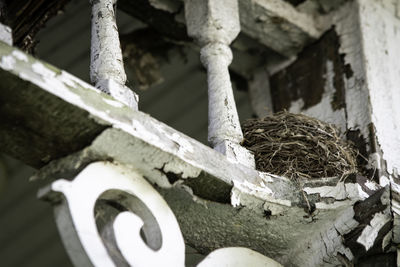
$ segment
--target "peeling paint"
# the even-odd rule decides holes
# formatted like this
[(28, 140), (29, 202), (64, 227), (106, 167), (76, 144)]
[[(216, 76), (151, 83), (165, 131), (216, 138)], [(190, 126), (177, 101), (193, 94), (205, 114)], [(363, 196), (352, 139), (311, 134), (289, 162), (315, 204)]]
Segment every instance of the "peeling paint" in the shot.
[(266, 182), (272, 182), (274, 181), (271, 175), (272, 174), (270, 174), (263, 172), (259, 172), (259, 176)]
[(355, 203), (351, 200), (345, 200), (343, 201), (337, 201), (330, 204), (328, 203), (323, 202), (319, 202), (315, 203), (315, 205), (316, 209), (321, 210), (334, 210), (340, 208), (347, 207)]
[(28, 58), (25, 53), (22, 52), (18, 50), (13, 50), (11, 54), (17, 59), (25, 62), (28, 62)]
[(373, 153), (372, 152), (369, 156), (368, 163), (368, 167), (372, 169), (382, 170), (381, 161), (382, 159), (379, 153), (377, 152)]
[(352, 230), (357, 226), (360, 224), (355, 220), (353, 219), (355, 215), (354, 209), (352, 208), (347, 208), (344, 214), (346, 215), (342, 217), (350, 218), (352, 218), (345, 221), (346, 220), (337, 220), (334, 225), (336, 230), (342, 235), (344, 235), (348, 233)]
[[(354, 199), (346, 200), (346, 197), (357, 199), (363, 198), (362, 191), (357, 185), (349, 183), (325, 188), (318, 185), (317, 195), (322, 190), (325, 196), (332, 195), (343, 199), (330, 205), (326, 203), (317, 203), (316, 220), (311, 223), (302, 217), (304, 210), (298, 206), (299, 198), (294, 185), (284, 178), (258, 172), (241, 164), (231, 164), (220, 154), (152, 118), (146, 114), (123, 107), (118, 107), (110, 102), (111, 98), (103, 94), (95, 93), (90, 85), (81, 86), (66, 75), (49, 68), (49, 72), (43, 75), (43, 69), (48, 68), (45, 64), (39, 65), (34, 72), (28, 62), (16, 61), (18, 69), (10, 71), (11, 74), (24, 76), (34, 90), (43, 90), (61, 99), (88, 112), (104, 124), (112, 126), (102, 132), (93, 142), (89, 149), (94, 154), (93, 159), (100, 156), (142, 169), (138, 170), (154, 183), (169, 190), (177, 189), (168, 180), (165, 173), (170, 171), (177, 175), (179, 180), (186, 178), (198, 179), (200, 174), (206, 173), (206, 178), (213, 179), (232, 189), (231, 202), (237, 207), (245, 203), (250, 206), (242, 209), (234, 209), (226, 203), (216, 203), (212, 201), (204, 201), (208, 207), (215, 206), (228, 212), (221, 216), (231, 219), (238, 214), (251, 222), (245, 222), (254, 227), (253, 217), (262, 222), (263, 229), (248, 228), (260, 232), (264, 239), (269, 238), (287, 247), (288, 242), (297, 241), (310, 237), (314, 241), (316, 236), (310, 236), (314, 232), (321, 236), (314, 251), (321, 255), (321, 244), (326, 249), (323, 258), (300, 258), (307, 255), (302, 242), (297, 255), (286, 262), (299, 262), (306, 266), (315, 266), (304, 264), (314, 261), (320, 263), (324, 260), (335, 262), (336, 253), (340, 252), (350, 258), (351, 253), (342, 246), (342, 237), (335, 231), (335, 227), (346, 233), (354, 224), (346, 214), (346, 218), (341, 218), (344, 222), (337, 222), (337, 218), (344, 211), (344, 207), (353, 205)], [(276, 216), (272, 222), (262, 216), (263, 208), (270, 210), (272, 215), (284, 213), (284, 216)], [(240, 214), (256, 208), (261, 212), (251, 217)], [(320, 185), (328, 182), (327, 178), (314, 183)], [(291, 236), (293, 224), (296, 228), (296, 237)], [(260, 247), (263, 251), (267, 250), (263, 239)], [(232, 229), (242, 229), (242, 224), (238, 223)], [(345, 194), (337, 192), (341, 187)], [(242, 241), (250, 238), (241, 236)], [(36, 61), (28, 56), (29, 61)], [(187, 208), (187, 203), (180, 203)], [(227, 220), (222, 225), (226, 228)], [(322, 210), (333, 208), (337, 210)], [(249, 241), (250, 247), (254, 243)], [(75, 162), (73, 167), (69, 166), (75, 170)], [(260, 241), (254, 237), (255, 242)], [(280, 253), (275, 251), (267, 253)], [(300, 228), (304, 231), (299, 233)], [(225, 242), (223, 237), (221, 242)]]
[(310, 187), (306, 187), (302, 190), (309, 194), (319, 194), (323, 198), (333, 198), (337, 200), (354, 199), (363, 199), (370, 196), (364, 192), (358, 184), (340, 182), (335, 186)]
[(275, 195), (274, 194), (274, 192), (268, 187), (265, 184), (260, 187), (256, 185), (252, 184), (245, 180), (240, 184), (233, 184), (238, 188), (247, 188), (251, 194), (257, 195), (260, 194), (265, 194), (271, 196)]
[(379, 182), (380, 186), (385, 187), (390, 184), (390, 182), (389, 178), (385, 176), (381, 176), (379, 179)]
[(386, 223), (390, 221), (391, 218), (390, 215), (382, 213), (377, 213), (370, 222), (370, 226), (369, 224), (366, 228), (365, 227), (361, 234), (357, 240), (357, 242), (364, 246), (367, 251), (372, 247), (375, 241), (379, 231)]
[(16, 62), (15, 58), (11, 55), (7, 55), (9, 56), (2, 56), (1, 61), (0, 63), (2, 68), (6, 70), (13, 70), (15, 67)]
[(393, 16), (392, 10), (385, 6), (382, 2), (368, 1), (368, 3), (360, 2), (360, 18), (361, 38), (363, 46), (365, 60), (364, 64), (372, 114), (371, 118), (376, 130), (376, 136), (381, 148), (383, 152), (382, 157), (386, 161), (388, 174), (393, 174), (393, 168), (400, 168), (400, 137), (399, 133), (400, 125), (400, 108), (398, 104), (400, 101), (400, 93), (398, 89), (400, 68), (398, 61), (400, 54), (398, 50), (398, 44), (400, 41), (400, 21)]
[(56, 75), (56, 73), (52, 70), (46, 67), (41, 63), (40, 62), (36, 62), (32, 64), (32, 69), (35, 73), (40, 75), (44, 78), (54, 78)]
[(370, 190), (375, 191), (379, 189), (379, 186), (375, 183), (369, 180), (364, 184), (370, 189)]
[(103, 101), (110, 105), (115, 106), (113, 107), (117, 107), (119, 108), (124, 106), (124, 104), (120, 102), (113, 100), (104, 98)]

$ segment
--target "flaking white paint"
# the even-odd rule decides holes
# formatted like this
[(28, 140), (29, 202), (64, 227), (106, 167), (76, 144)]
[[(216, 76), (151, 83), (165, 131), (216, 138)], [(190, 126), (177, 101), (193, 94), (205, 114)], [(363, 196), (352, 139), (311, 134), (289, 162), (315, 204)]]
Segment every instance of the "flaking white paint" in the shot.
[(372, 111), (372, 121), (374, 124), (378, 141), (383, 153), (383, 158), (386, 162), (387, 166), (387, 171), (393, 175), (393, 168), (400, 168), (400, 104), (400, 92), (399, 88), (400, 80), (400, 66), (397, 61), (400, 57), (400, 52), (398, 48), (400, 41), (400, 20), (395, 17), (393, 13), (393, 9), (389, 8), (384, 2), (389, 2), (387, 1), (359, 0), (360, 28), (365, 60), (365, 70), (367, 83)]
[(324, 202), (319, 202), (315, 203), (316, 209), (321, 210), (334, 210), (340, 208), (351, 206), (354, 202), (355, 201), (349, 200), (343, 200), (341, 201), (336, 201), (332, 203), (329, 204)]
[(369, 180), (364, 184), (370, 189), (370, 190), (375, 191), (379, 189), (379, 186), (375, 183)]
[(110, 105), (111, 105), (115, 107), (123, 107), (124, 105), (120, 102), (113, 100), (109, 99), (105, 99), (104, 97), (103, 101)]
[(28, 57), (22, 52), (18, 50), (13, 50), (11, 54), (17, 59), (25, 62), (28, 62)]
[(352, 72), (352, 77), (344, 79), (345, 85), (345, 96), (347, 119), (347, 130), (360, 130), (360, 134), (365, 138), (369, 135), (368, 124), (371, 122), (370, 117), (371, 112), (369, 102), (368, 93), (365, 86), (364, 59), (362, 52), (360, 48), (361, 42), (360, 30), (357, 5), (355, 1), (349, 1), (339, 8), (339, 10), (333, 14), (332, 21), (335, 26), (335, 30), (338, 34), (340, 39), (340, 45), (339, 50), (340, 54), (344, 55), (344, 64), (348, 64), (351, 68)]
[(387, 214), (381, 212), (374, 215), (373, 219), (370, 221), (370, 225), (369, 225), (365, 228), (364, 229), (361, 234), (357, 240), (357, 242), (364, 246), (367, 251), (372, 247), (374, 243), (379, 231), (385, 224), (391, 220), (391, 215)]
[(337, 200), (354, 199), (364, 199), (370, 195), (366, 194), (358, 184), (350, 183), (339, 182), (336, 186), (332, 186), (310, 187), (306, 187), (302, 190), (309, 194), (319, 194), (323, 198), (333, 198)]
[(43, 77), (44, 78), (54, 78), (56, 75), (56, 73), (52, 70), (44, 66), (45, 65), (39, 62), (36, 62), (32, 64), (32, 68), (33, 72), (34, 72), (39, 75)]
[(379, 185), (383, 187), (385, 187), (390, 184), (390, 182), (389, 178), (383, 175), (383, 177), (382, 175), (379, 179)]
[(6, 55), (8, 56), (3, 56), (0, 63), (2, 68), (6, 70), (13, 70), (15, 67), (16, 60), (15, 59), (12, 55)]

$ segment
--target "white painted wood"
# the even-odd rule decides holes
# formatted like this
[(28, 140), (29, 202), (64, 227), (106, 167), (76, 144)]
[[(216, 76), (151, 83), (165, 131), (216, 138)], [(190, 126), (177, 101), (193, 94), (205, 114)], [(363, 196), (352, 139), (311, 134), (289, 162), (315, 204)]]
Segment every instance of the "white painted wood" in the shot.
[(240, 18), (242, 29), (246, 34), (283, 55), (290, 57), (300, 52), (302, 47), (309, 42), (316, 39), (326, 30), (325, 25), (316, 23), (321, 18), (317, 14), (311, 15), (300, 12), (288, 2), (280, 0), (250, 0), (239, 0), (240, 14)]
[[(91, 164), (86, 168), (72, 181), (60, 180), (53, 182), (48, 190), (40, 193), (41, 197), (48, 197), (57, 206), (63, 206), (68, 209), (70, 216), (63, 216), (63, 221), (70, 217), (72, 229), (58, 228), (64, 240), (69, 238), (74, 233), (77, 237), (78, 244), (67, 243), (67, 250), (71, 259), (76, 266), (86, 266), (90, 264), (94, 266), (115, 266), (97, 229), (94, 214), (95, 203), (107, 191), (114, 190), (114, 199), (119, 203), (119, 191), (125, 192), (140, 199), (146, 206), (157, 222), (162, 236), (162, 245), (160, 249), (155, 251), (148, 247), (141, 238), (139, 233), (143, 223), (142, 219), (131, 212), (124, 212), (119, 214), (114, 221), (114, 228), (117, 245), (124, 257), (131, 266), (184, 266), (184, 242), (176, 219), (166, 203), (145, 179), (135, 172), (112, 164), (99, 162)], [(81, 257), (82, 251), (78, 251), (80, 246), (83, 250), (90, 262), (75, 261), (76, 253)], [(61, 197), (60, 193), (67, 201), (58, 202)], [(150, 235), (156, 230), (149, 228)], [(60, 216), (56, 209), (56, 217)], [(130, 200), (124, 200), (127, 204)]]
[(246, 266), (257, 267), (282, 267), (282, 265), (275, 261), (261, 254), (256, 252), (249, 249), (243, 248), (234, 247), (232, 248), (226, 248), (218, 249), (210, 253), (197, 267), (242, 267)]
[(357, 242), (363, 245), (367, 251), (373, 246), (378, 233), (382, 228), (385, 224), (391, 220), (391, 216), (390, 214), (386, 212), (387, 213), (379, 213), (375, 214), (369, 225), (365, 228), (363, 230), (361, 234), (357, 240)]
[(91, 81), (97, 88), (110, 95), (134, 109), (138, 109), (138, 96), (125, 85), (126, 79), (126, 74), (124, 68), (122, 54), (119, 39), (119, 35), (116, 22), (115, 7), (117, 0), (90, 0), (92, 7), (92, 20), (91, 43), (91, 54), (90, 75)]
[(254, 158), (251, 153), (239, 145), (243, 138), (229, 74), (228, 67), (232, 61), (232, 52), (229, 46), (232, 41), (236, 38), (240, 31), (240, 25), (238, 9), (238, 2), (230, 0), (209, 0), (205, 1), (185, 0), (185, 14), (188, 34), (196, 40), (201, 47), (200, 55), (202, 64), (206, 67), (207, 71), (208, 87), (208, 98), (209, 102), (208, 113), (209, 117), (208, 128), (208, 142), (218, 151), (225, 154), (229, 158), (248, 166), (255, 167)]
[(400, 67), (398, 60), (400, 53), (398, 46), (400, 42), (400, 19), (396, 16), (394, 8), (385, 1), (359, 0), (361, 39), (363, 50), (367, 88), (369, 92), (370, 102), (372, 114), (371, 119), (375, 127), (376, 131), (377, 140), (383, 152), (382, 156), (387, 165), (387, 170), (390, 174), (399, 178), (400, 162), (400, 104), (400, 92), (399, 88), (400, 78)]
[(400, 165), (400, 109), (398, 104), (400, 100), (400, 92), (398, 88), (400, 73), (398, 44), (400, 40), (400, 20), (397, 12), (398, 2), (392, 1), (357, 0), (353, 3), (349, 3), (342, 7), (335, 15), (333, 19), (340, 37), (341, 44), (340, 51), (344, 56), (345, 63), (350, 65), (353, 73), (352, 77), (346, 79), (346, 95), (347, 129), (359, 129), (364, 138), (374, 136), (367, 148), (372, 150), (369, 159), (369, 167), (375, 169), (379, 175), (381, 184), (386, 184), (390, 181), (392, 193), (391, 207), (393, 213), (394, 227), (393, 242), (400, 243), (400, 214), (398, 198), (400, 191), (399, 183), (400, 179), (399, 173)]
[[(97, 162), (89, 165), (72, 181), (58, 180), (39, 192), (40, 197), (51, 201), (55, 207), (55, 214), (60, 233), (70, 257), (75, 266), (118, 266), (114, 259), (119, 252), (105, 248), (107, 243), (115, 242), (99, 234), (94, 211), (96, 202), (103, 198), (133, 210), (120, 212), (108, 226), (115, 236), (116, 248), (120, 251), (124, 261), (131, 266), (184, 266), (184, 255), (185, 245), (176, 218), (164, 200), (143, 177), (135, 171), (126, 167), (105, 162)], [(276, 267), (283, 266), (271, 259), (249, 249), (236, 247), (219, 249), (209, 254), (198, 266), (202, 267), (215, 266), (256, 266)], [(151, 216), (140, 217), (131, 211), (135, 210), (136, 200), (130, 196), (138, 198), (150, 212), (156, 222), (152, 224), (149, 220)], [(161, 239), (152, 237), (158, 230), (161, 234)], [(152, 249), (154, 242), (161, 244), (159, 249)], [(143, 229), (147, 242), (146, 245), (140, 233)], [(121, 195), (122, 191), (129, 195)]]
[(97, 84), (99, 81), (111, 79), (121, 84), (125, 84), (126, 80), (126, 74), (124, 69), (121, 50), (119, 40), (119, 36), (116, 24), (115, 11), (114, 7), (117, 1), (118, 0), (90, 0), (92, 7), (92, 32), (91, 41), (92, 45), (91, 54), (91, 79), (93, 83)]
[(5, 25), (0, 23), (0, 41), (7, 43), (9, 45), (13, 45), (12, 31), (11, 28)]
[[(42, 178), (66, 177), (71, 178), (91, 162), (102, 160), (110, 160), (133, 168), (157, 187), (179, 218), (187, 238), (196, 248), (229, 246), (233, 243), (255, 249), (285, 265), (302, 266), (314, 266), (328, 262), (332, 265), (338, 264), (337, 253), (341, 253), (351, 260), (354, 255), (346, 250), (343, 241), (345, 233), (362, 229), (355, 228), (357, 224), (352, 205), (358, 200), (358, 205), (368, 196), (384, 192), (380, 187), (365, 179), (350, 181), (343, 186), (352, 194), (341, 194), (336, 187), (341, 177), (335, 177), (303, 181), (300, 185), (286, 178), (258, 172), (251, 168), (235, 163), (230, 162), (222, 155), (143, 113), (129, 108), (69, 74), (36, 59), (0, 42), (0, 73), (7, 76), (6, 84), (30, 85), (28, 89), (20, 87), (21, 92), (30, 92), (39, 97), (34, 100), (46, 99), (50, 104), (44, 108), (56, 111), (58, 106), (62, 105), (89, 113), (91, 118), (85, 115), (79, 123), (95, 122), (108, 128), (99, 133), (90, 146), (75, 154), (51, 163), (37, 174)], [(68, 207), (62, 205), (56, 212), (61, 215), (57, 219), (62, 229), (71, 229)], [(74, 249), (80, 251), (78, 237), (72, 232), (67, 234), (66, 244), (75, 244)], [(372, 203), (385, 209), (389, 197), (385, 195), (385, 200), (372, 198)], [(83, 264), (90, 262), (85, 253), (75, 254), (75, 259)], [(311, 215), (306, 212), (307, 198), (310, 203), (315, 204), (317, 209)], [(212, 198), (214, 194), (225, 198), (222, 203)], [(60, 111), (60, 115), (73, 127), (74, 124)], [(230, 195), (236, 208), (227, 204)], [(11, 89), (3, 85), (4, 92), (9, 93)], [(303, 251), (311, 243), (311, 249)]]

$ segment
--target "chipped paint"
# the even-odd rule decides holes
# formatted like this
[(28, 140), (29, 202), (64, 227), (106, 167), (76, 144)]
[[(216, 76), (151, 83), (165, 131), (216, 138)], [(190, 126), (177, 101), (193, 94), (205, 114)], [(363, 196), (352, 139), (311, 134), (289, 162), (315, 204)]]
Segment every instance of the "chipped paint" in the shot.
[(383, 187), (385, 187), (390, 184), (390, 182), (389, 178), (383, 175), (383, 177), (382, 175), (379, 179), (379, 185)]
[(369, 225), (365, 228), (364, 229), (361, 234), (357, 240), (358, 243), (364, 246), (367, 251), (372, 247), (375, 241), (379, 231), (385, 224), (391, 220), (391, 216), (389, 214), (385, 214), (381, 212), (374, 215), (373, 219), (370, 221), (370, 225)]
[(13, 50), (11, 54), (17, 59), (25, 62), (28, 62), (28, 58), (25, 53), (22, 52), (18, 50)]
[(337, 201), (330, 204), (328, 203), (323, 202), (319, 202), (315, 203), (315, 205), (316, 209), (321, 210), (332, 210), (340, 208), (347, 207), (353, 204), (355, 202), (351, 200), (345, 200), (343, 201)]
[(310, 195), (313, 194), (319, 194), (323, 198), (333, 198), (337, 200), (354, 199), (364, 199), (369, 196), (369, 195), (364, 192), (359, 184), (339, 182), (336, 186), (309, 187), (304, 187), (303, 191)]
[(34, 72), (40, 75), (44, 78), (54, 78), (56, 75), (56, 73), (52, 70), (44, 66), (45, 65), (39, 62), (36, 62), (32, 64), (32, 68), (33, 72)]
[(12, 29), (9, 27), (1, 23), (0, 24), (0, 41), (5, 43), (11, 46), (13, 45)]
[(16, 62), (15, 58), (11, 55), (7, 55), (9, 56), (3, 56), (0, 63), (1, 67), (6, 70), (13, 70), (15, 67)]
[[(276, 198), (273, 190), (269, 187), (261, 180), (260, 185), (256, 185), (245, 180), (241, 181), (241, 182), (233, 180), (234, 186), (232, 190), (232, 202), (237, 206), (244, 203), (242, 203), (242, 197), (241, 199), (242, 194), (247, 194), (253, 196), (255, 203), (259, 203), (260, 200), (264, 200), (268, 202), (278, 204), (289, 207), (293, 205), (290, 200)], [(249, 203), (246, 204), (249, 205)]]
[(94, 87), (81, 80), (75, 76), (65, 71), (61, 70), (61, 74), (59, 77), (60, 80), (65, 83), (69, 86), (74, 88), (78, 88), (80, 87), (91, 90), (93, 92), (100, 93), (102, 92), (98, 90)]
[(118, 107), (119, 108), (124, 106), (124, 104), (120, 102), (114, 100), (106, 99), (104, 97), (103, 101), (107, 102), (106, 103), (115, 107)]
[(381, 170), (382, 166), (381, 165), (381, 161), (382, 159), (379, 153), (375, 152), (370, 154), (368, 160), (368, 167), (372, 169), (379, 170)]
[(274, 192), (268, 187), (264, 184), (260, 186), (247, 182), (249, 181), (243, 180), (242, 183), (235, 183), (234, 181), (234, 186), (237, 188), (244, 188), (248, 189), (246, 190), (249, 194), (254, 195), (261, 196), (259, 195), (273, 196), (274, 194)]
[(164, 125), (156, 125), (157, 130), (171, 140), (177, 145), (177, 154), (182, 156), (184, 157), (186, 153), (193, 153), (194, 151), (194, 149), (190, 142), (191, 141), (189, 141), (181, 135), (175, 132), (174, 133), (170, 133), (166, 131), (165, 130), (163, 126)]
[(271, 174), (263, 172), (258, 172), (260, 177), (266, 182), (272, 182), (274, 181), (272, 177), (274, 177)]
[(337, 231), (342, 235), (344, 235), (348, 233), (354, 229), (355, 227), (359, 225), (359, 223), (355, 220), (354, 219), (355, 213), (353, 208), (347, 208), (343, 214), (342, 216), (349, 219), (345, 220), (339, 220), (335, 221), (334, 226)]
[(202, 63), (207, 70), (208, 92), (208, 142), (218, 151), (226, 155), (231, 162), (237, 162), (255, 168), (254, 157), (247, 149), (241, 147), (239, 143), (243, 140), (243, 135), (235, 102), (228, 68), (232, 61), (233, 55), (229, 46), (238, 35), (240, 31), (240, 25), (238, 1), (216, 0), (197, 1), (191, 0), (186, 0), (184, 3), (188, 35), (193, 38), (201, 46), (200, 57)]
[[(265, 241), (270, 239), (288, 247), (288, 242), (298, 241), (312, 233), (325, 234), (329, 230), (329, 237), (333, 232), (332, 224), (341, 213), (343, 206), (339, 209), (326, 211), (322, 210), (317, 211), (317, 220), (311, 224), (302, 216), (304, 211), (302, 207), (298, 207), (300, 197), (293, 193), (296, 189), (293, 183), (284, 178), (258, 172), (241, 164), (231, 164), (220, 154), (152, 118), (146, 114), (132, 110), (126, 107), (117, 107), (107, 101), (113, 98), (103, 94), (94, 93), (90, 85), (81, 86), (66, 75), (43, 64), (38, 66), (34, 72), (31, 66), (36, 60), (28, 56), (28, 62), (16, 60), (16, 68), (9, 73), (25, 78), (32, 86), (33, 90), (44, 90), (66, 102), (78, 107), (88, 112), (102, 124), (113, 126), (103, 131), (93, 142), (89, 151), (124, 164), (137, 167), (142, 174), (161, 187), (168, 188), (166, 191), (177, 189), (170, 184), (164, 172), (170, 171), (178, 175), (180, 180), (185, 177), (198, 177), (202, 171), (207, 177), (233, 186), (231, 203), (239, 207), (243, 203), (249, 203), (254, 206), (245, 207), (243, 211), (255, 217), (243, 217), (240, 209), (232, 211), (230, 205), (208, 201), (203, 201), (209, 207), (215, 206), (226, 211), (231, 220), (237, 212), (241, 218), (249, 219), (249, 229), (256, 231), (261, 229), (254, 229), (254, 221), (261, 222), (261, 226), (266, 226), (267, 232), (261, 227), (262, 243), (259, 248), (268, 253), (280, 253), (276, 250), (268, 251), (265, 246)], [(296, 258), (287, 260), (286, 263), (303, 263), (298, 266), (311, 266), (306, 264), (315, 261), (320, 264), (323, 258), (303, 258), (307, 253), (303, 249), (296, 254)], [(338, 242), (338, 247), (330, 245), (324, 258), (334, 261), (334, 257), (338, 251), (345, 253), (339, 236), (334, 236)], [(262, 217), (263, 207), (272, 209), (273, 214), (284, 213), (284, 216), (278, 216), (270, 221)], [(341, 203), (345, 206), (350, 206), (354, 203), (344, 199), (327, 208), (338, 208), (337, 203)], [(344, 186), (347, 196), (354, 196), (351, 192), (356, 191), (353, 185)], [(305, 232), (297, 233), (298, 239), (291, 236), (293, 225)], [(261, 214), (248, 213), (250, 208), (258, 208)], [(238, 223), (232, 227), (236, 231), (243, 224)], [(319, 246), (312, 251), (322, 252), (324, 248)], [(249, 236), (240, 236), (240, 240), (249, 240)], [(227, 223), (226, 219), (223, 225), (228, 232)], [(320, 202), (316, 208), (324, 208)], [(320, 226), (315, 232), (314, 225)], [(71, 169), (76, 169), (76, 161)], [(254, 243), (260, 240), (254, 237)], [(327, 244), (321, 241), (318, 245)], [(326, 242), (326, 236), (322, 239)], [(187, 212), (187, 203), (180, 203), (186, 205)], [(341, 196), (337, 191), (336, 195)]]
[(400, 136), (399, 132), (400, 126), (400, 93), (398, 89), (400, 68), (398, 61), (400, 54), (398, 47), (400, 40), (400, 20), (395, 18), (392, 9), (384, 5), (383, 1), (360, 1), (360, 26), (365, 62), (365, 71), (372, 112), (371, 119), (375, 127), (377, 139), (383, 152), (382, 157), (386, 161), (388, 174), (393, 174), (393, 170), (400, 167)]
[(380, 187), (375, 183), (369, 180), (364, 184), (370, 189), (370, 190), (375, 191), (379, 189)]
[(127, 77), (124, 69), (123, 60), (120, 44), (115, 14), (116, 0), (90, 0), (92, 6), (91, 48), (90, 78), (95, 87), (104, 92), (112, 96), (119, 101), (136, 110), (138, 109), (138, 96), (125, 85)]
[(371, 122), (369, 114), (371, 114), (369, 104), (368, 94), (365, 89), (364, 60), (361, 49), (359, 49), (360, 39), (360, 34), (358, 18), (357, 13), (357, 4), (354, 2), (349, 2), (341, 6), (339, 10), (333, 14), (332, 19), (336, 30), (340, 38), (340, 45), (339, 50), (340, 54), (344, 55), (344, 64), (352, 67), (353, 75), (344, 79), (345, 85), (345, 96), (347, 120), (347, 129), (360, 130), (361, 134), (364, 138), (368, 136), (369, 132), (366, 126)]

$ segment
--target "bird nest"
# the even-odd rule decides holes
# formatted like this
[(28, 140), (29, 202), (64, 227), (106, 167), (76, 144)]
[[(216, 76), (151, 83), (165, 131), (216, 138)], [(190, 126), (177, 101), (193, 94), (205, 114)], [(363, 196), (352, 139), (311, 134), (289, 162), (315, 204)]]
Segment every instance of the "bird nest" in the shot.
[(256, 168), (261, 171), (267, 172), (294, 179), (301, 178), (315, 178), (339, 176), (343, 176), (357, 171), (356, 160), (358, 153), (352, 144), (344, 140), (340, 137), (340, 132), (332, 125), (301, 114), (294, 114), (284, 111), (266, 117), (262, 119), (250, 119), (245, 121), (242, 127), (244, 134), (244, 140), (242, 144), (254, 153), (256, 162)]

